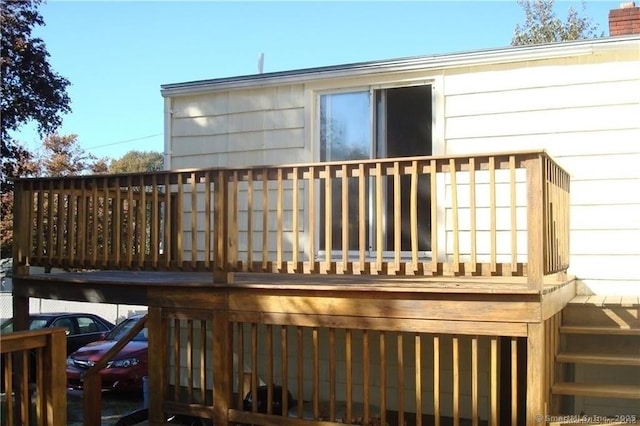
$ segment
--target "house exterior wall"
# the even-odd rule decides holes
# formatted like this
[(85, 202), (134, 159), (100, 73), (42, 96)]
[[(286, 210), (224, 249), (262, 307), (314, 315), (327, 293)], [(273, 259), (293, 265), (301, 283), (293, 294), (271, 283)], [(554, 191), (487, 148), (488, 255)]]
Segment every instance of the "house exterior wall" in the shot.
[[(433, 154), (458, 154), (536, 149), (546, 149), (571, 175), (571, 272), (579, 278), (581, 292), (614, 295), (640, 294), (640, 270), (634, 266), (640, 261), (640, 170), (637, 166), (640, 159), (640, 120), (640, 40), (633, 43), (610, 44), (553, 57), (488, 63), (465, 67), (435, 67), (383, 74), (374, 70), (366, 74), (275, 85), (248, 87), (169, 97), (168, 142), (171, 169), (282, 164), (315, 161), (319, 158), (316, 133), (317, 95), (331, 91), (427, 84), (433, 86)], [(518, 247), (526, 247), (524, 209), (519, 209), (517, 221), (519, 234)], [(438, 196), (446, 199), (447, 183), (443, 177)], [(444, 203), (442, 215), (445, 225), (451, 209)]]
[[(317, 142), (317, 94), (341, 90), (431, 84), (433, 96), (433, 155), (442, 155), (544, 149), (571, 175), (571, 246), (570, 273), (577, 276), (581, 294), (640, 295), (640, 177), (640, 39), (625, 42), (594, 45), (589, 49), (544, 57), (504, 60), (467, 66), (434, 66), (400, 72), (381, 72), (374, 69), (368, 72), (329, 78), (303, 79), (297, 82), (245, 85), (237, 89), (209, 87), (203, 92), (167, 96), (166, 123), (170, 169), (286, 164), (317, 161), (319, 157)], [(627, 405), (605, 408), (607, 403), (577, 398), (576, 410), (602, 414), (623, 412)], [(526, 210), (520, 207), (517, 214), (518, 252), (526, 254)], [(451, 207), (445, 202), (437, 222), (446, 224), (439, 232), (448, 233)], [(440, 176), (437, 196), (446, 200), (450, 186), (446, 176)], [(599, 374), (596, 369), (577, 368), (576, 376)], [(523, 187), (524, 176), (518, 175), (518, 197), (525, 196)], [(240, 251), (249, 237), (241, 225)], [(458, 209), (468, 208), (463, 196), (458, 203)], [(305, 207), (302, 202), (299, 225), (305, 227), (301, 213)], [(499, 227), (509, 228), (509, 224), (501, 220)], [(480, 181), (478, 199), (482, 199), (482, 186)], [(259, 261), (261, 253), (255, 252), (254, 259)], [(292, 217), (294, 212), (288, 211), (284, 217)], [(415, 362), (408, 360), (408, 369)]]
[(579, 278), (582, 292), (601, 294), (639, 294), (640, 273), (634, 265), (640, 260), (640, 246), (637, 242), (640, 235), (640, 170), (634, 166), (640, 159), (640, 149), (635, 141), (640, 140), (640, 123), (637, 118), (640, 113), (640, 50), (617, 52), (524, 64), (514, 67), (478, 67), (473, 73), (453, 72), (445, 78), (446, 152), (453, 154), (544, 148), (571, 175), (571, 249), (570, 272)]
[(238, 91), (226, 91), (171, 99), (169, 105), (171, 141), (170, 167), (174, 169), (191, 168), (226, 167), (253, 165), (279, 164), (285, 159), (289, 161), (306, 161), (309, 157), (305, 145), (304, 94), (302, 85), (290, 85), (263, 89), (258, 88)]

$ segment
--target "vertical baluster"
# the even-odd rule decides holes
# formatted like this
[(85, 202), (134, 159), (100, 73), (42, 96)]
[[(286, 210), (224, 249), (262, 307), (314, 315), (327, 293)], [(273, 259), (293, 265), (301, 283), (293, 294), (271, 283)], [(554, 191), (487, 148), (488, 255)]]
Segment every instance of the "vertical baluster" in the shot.
[(262, 170), (262, 270), (266, 271), (268, 267), (268, 198), (268, 171), (265, 167)]
[(440, 426), (441, 422), (440, 418), (441, 414), (440, 399), (440, 372), (441, 374), (440, 365), (440, 337), (434, 334), (433, 339), (433, 377), (434, 409), (434, 426)]
[(237, 337), (237, 347), (236, 351), (237, 361), (237, 369), (238, 391), (238, 400), (237, 407), (243, 407), (243, 401), (246, 395), (247, 390), (244, 386), (245, 382), (245, 367), (244, 354), (245, 350), (244, 345), (244, 323), (236, 323)]
[(133, 203), (133, 184), (132, 177), (130, 174), (126, 179), (126, 189), (127, 193), (126, 206), (126, 215), (123, 204), (123, 218), (126, 218), (127, 222), (126, 231), (126, 238), (123, 242), (123, 245), (126, 249), (126, 268), (132, 268), (133, 264), (133, 254), (135, 241), (133, 232), (134, 226), (134, 219), (135, 217)]
[(329, 397), (330, 398), (329, 405), (329, 421), (335, 421), (336, 411), (336, 347), (335, 328), (329, 328)]
[(345, 329), (345, 362), (346, 396), (346, 419), (348, 424), (352, 424), (353, 414), (352, 408), (353, 396), (353, 375), (352, 356), (353, 352), (352, 347), (352, 329)]
[(254, 201), (253, 176), (253, 170), (247, 170), (247, 270), (252, 272), (253, 268), (253, 205)]
[(191, 203), (191, 231), (190, 229), (191, 237), (191, 270), (197, 270), (198, 250), (198, 226), (199, 228), (198, 219), (198, 201), (197, 176), (195, 172), (192, 172), (189, 179), (190, 181)]
[(45, 192), (44, 188), (43, 181), (38, 181), (38, 199), (37, 210), (38, 212), (36, 226), (36, 257), (42, 262), (44, 254), (44, 243), (46, 235), (44, 232), (45, 229), (44, 224), (44, 215), (45, 205), (44, 201), (45, 197)]
[(177, 173), (177, 187), (176, 208), (175, 206), (176, 216), (175, 221), (176, 221), (174, 234), (176, 243), (175, 253), (171, 254), (176, 260), (173, 266), (179, 268), (183, 268), (182, 258), (183, 260), (184, 235), (187, 231), (185, 228), (183, 221), (183, 216), (185, 207), (184, 192), (184, 181), (185, 175), (182, 173)]
[(273, 332), (271, 324), (266, 324), (266, 333), (267, 367), (267, 414), (273, 414), (273, 402), (274, 398), (273, 391), (274, 393), (273, 384), (274, 380), (273, 379), (274, 360), (273, 345)]
[(298, 222), (299, 208), (299, 184), (298, 167), (293, 167), (292, 172), (292, 185), (293, 189), (292, 200), (292, 228), (293, 232), (292, 237), (292, 261), (294, 272), (302, 272), (299, 263), (299, 226)]
[(189, 403), (193, 402), (193, 377), (194, 355), (193, 345), (194, 335), (194, 324), (192, 319), (188, 319), (186, 322), (187, 326), (187, 330), (186, 355), (187, 385), (187, 400)]
[(54, 233), (56, 226), (54, 226), (54, 213), (56, 201), (55, 202), (54, 187), (54, 181), (50, 179), (49, 183), (48, 202), (48, 215), (47, 219), (48, 221), (48, 225), (47, 252), (48, 264), (51, 265), (53, 261), (54, 245)]
[(122, 238), (122, 234), (124, 231), (122, 224), (123, 218), (123, 205), (120, 180), (120, 176), (115, 176), (115, 198), (113, 202), (113, 211), (114, 219), (113, 223), (114, 227), (113, 231), (114, 237), (113, 247), (112, 245), (116, 268), (121, 268)]
[(470, 240), (471, 272), (476, 274), (477, 268), (477, 217), (476, 194), (476, 159), (472, 156), (469, 160), (469, 170), (470, 182), (469, 186), (470, 192)]
[(282, 398), (283, 416), (288, 416), (288, 412), (289, 408), (288, 403), (288, 363), (289, 365), (288, 354), (289, 351), (288, 346), (288, 331), (287, 326), (281, 326), (281, 351), (282, 389)]
[(403, 342), (403, 334), (400, 332), (397, 333), (397, 373), (398, 387), (397, 391), (398, 417), (398, 425), (405, 425), (404, 404), (404, 390), (405, 386), (404, 381), (404, 365)]
[[(69, 182), (70, 187), (69, 192), (69, 217), (68, 222), (69, 226), (68, 233), (68, 259), (70, 265), (75, 265), (77, 261), (82, 266), (81, 259), (82, 256), (81, 251), (82, 238), (81, 229), (86, 221), (86, 217), (81, 226), (80, 221), (81, 216), (86, 212), (81, 203), (83, 202), (82, 179), (75, 178)], [(35, 213), (32, 207), (31, 214)]]
[[(171, 269), (171, 260), (174, 255), (172, 245), (173, 244), (172, 231), (173, 216), (172, 211), (172, 192), (171, 177), (173, 174), (165, 174), (165, 209), (163, 221), (163, 229), (164, 239), (163, 250), (165, 258), (165, 266), (167, 269)], [(226, 264), (221, 266), (226, 269)]]
[[(298, 381), (297, 386), (298, 387), (297, 398), (298, 401), (304, 401), (304, 379), (303, 375), (304, 367), (304, 362), (303, 327), (299, 326), (297, 328), (297, 376)], [(299, 418), (303, 418), (303, 404), (298, 404), (297, 414)]]
[(399, 162), (395, 161), (393, 164), (393, 174), (394, 196), (394, 226), (393, 224), (394, 232), (394, 255), (395, 273), (399, 274), (400, 269), (401, 257), (400, 258), (401, 252), (402, 218), (401, 205), (401, 179), (399, 166)]
[(283, 268), (283, 237), (284, 233), (283, 224), (283, 200), (283, 170), (279, 167), (277, 170), (277, 186), (276, 209), (277, 230), (276, 247), (276, 259), (277, 269), (280, 270)]
[(257, 412), (258, 406), (258, 338), (258, 332), (256, 323), (251, 323), (251, 384), (252, 406), (252, 412)]
[(472, 393), (471, 398), (472, 410), (472, 426), (478, 426), (479, 422), (478, 403), (478, 379), (479, 381), (478, 372), (478, 336), (473, 336), (471, 339), (471, 367)]
[(414, 343), (415, 369), (415, 384), (416, 422), (416, 426), (422, 426), (422, 352), (421, 337), (420, 333), (415, 333)]
[(211, 270), (211, 220), (213, 217), (213, 210), (212, 205), (213, 197), (211, 197), (211, 170), (204, 173), (204, 269), (208, 271)]
[(553, 211), (555, 207), (553, 196), (553, 191), (551, 167), (550, 161), (546, 157), (542, 157), (544, 175), (543, 180), (544, 184), (544, 210), (545, 220), (544, 222), (546, 225), (544, 229), (544, 252), (543, 257), (544, 261), (543, 266), (544, 268), (543, 275), (552, 269), (553, 247)]
[(103, 216), (102, 217), (103, 224), (102, 231), (102, 267), (107, 267), (108, 264), (110, 251), (114, 250), (113, 245), (112, 233), (110, 230), (110, 225), (114, 225), (115, 213), (113, 213), (113, 207), (110, 207), (110, 203), (114, 203), (116, 201), (111, 200), (109, 186), (109, 179), (105, 177), (103, 181), (104, 182), (103, 186), (102, 209)]
[(325, 244), (325, 265), (324, 267), (326, 272), (330, 273), (331, 269), (333, 243), (332, 239), (333, 217), (332, 178), (332, 173), (331, 166), (327, 165), (324, 169), (324, 174), (325, 182), (324, 180), (325, 196), (325, 222), (324, 226)]
[(315, 167), (311, 166), (310, 165), (308, 174), (309, 178), (308, 185), (308, 191), (309, 195), (308, 200), (308, 224), (309, 222), (308, 238), (309, 242), (308, 246), (309, 256), (309, 272), (315, 272), (315, 237), (316, 229), (315, 218), (316, 214), (315, 209)]
[(319, 394), (320, 377), (319, 376), (319, 363), (320, 365), (319, 356), (320, 351), (319, 346), (319, 338), (318, 333), (319, 331), (317, 327), (313, 327), (312, 330), (313, 359), (313, 388), (312, 392), (313, 410), (313, 416), (314, 420), (318, 420), (320, 416), (319, 399), (320, 399)]
[(518, 364), (517, 341), (517, 337), (512, 337), (511, 342), (511, 421), (512, 425), (516, 426), (518, 421), (518, 389), (519, 385), (518, 380)]
[(378, 272), (382, 271), (383, 253), (383, 196), (382, 173), (381, 163), (377, 161), (375, 170), (376, 178), (375, 177), (376, 194), (375, 198), (376, 206), (375, 205), (376, 213), (376, 268)]
[(499, 418), (498, 417), (498, 342), (497, 337), (491, 337), (490, 345), (490, 424), (493, 426), (497, 426)]
[(385, 332), (381, 330), (379, 337), (380, 365), (380, 415), (383, 426), (386, 425), (387, 392), (386, 375), (387, 377), (386, 345)]
[(412, 268), (415, 274), (418, 268), (418, 214), (417, 210), (418, 204), (418, 162), (414, 159), (411, 164), (410, 203), (410, 224), (411, 246), (411, 256)]
[[(138, 212), (139, 219), (137, 223), (138, 245), (138, 264), (140, 269), (146, 269), (145, 263), (147, 250), (147, 243), (149, 235), (147, 231), (148, 224), (147, 221), (147, 195), (146, 176), (139, 176), (140, 182), (139, 186), (140, 196)], [(149, 247), (149, 251), (151, 251), (151, 247)]]
[(370, 356), (369, 337), (369, 333), (367, 329), (362, 329), (362, 350), (363, 358), (362, 362), (363, 364), (362, 368), (363, 378), (363, 424), (369, 424), (370, 420), (370, 412), (369, 408), (370, 402)]
[(97, 181), (95, 178), (91, 178), (87, 183), (90, 187), (90, 193), (87, 194), (88, 202), (86, 232), (87, 232), (86, 239), (86, 243), (87, 257), (90, 252), (90, 259), (88, 259), (88, 263), (95, 268), (97, 261), (97, 254), (98, 250), (97, 245), (98, 219), (98, 200)]
[[(206, 361), (207, 357), (207, 336), (206, 321), (201, 319), (200, 324), (200, 334), (199, 338), (200, 342), (200, 348), (199, 361), (200, 371), (199, 384), (201, 392), (201, 404), (205, 405), (206, 401), (206, 390), (207, 392), (206, 381), (207, 365)], [(232, 370), (227, 374), (232, 375)]]
[(457, 171), (455, 159), (451, 158), (449, 161), (449, 167), (451, 182), (451, 193), (452, 205), (451, 209), (452, 219), (453, 247), (453, 271), (457, 274), (460, 270), (460, 247), (459, 240), (460, 236), (459, 223), (458, 195), (457, 176)]
[(510, 154), (509, 159), (510, 191), (510, 202), (511, 224), (511, 262), (512, 274), (515, 274), (518, 268), (517, 261), (517, 209), (516, 174), (515, 156)]
[(229, 254), (229, 260), (234, 269), (240, 267), (238, 260), (239, 260), (238, 246), (239, 236), (238, 218), (239, 206), (238, 207), (239, 199), (238, 193), (239, 191), (239, 178), (238, 171), (234, 170), (232, 177), (229, 198), (231, 206), (231, 214), (229, 218), (229, 237), (230, 241)]
[(180, 368), (181, 364), (180, 350), (181, 340), (181, 321), (176, 317), (173, 322), (174, 331), (173, 352), (174, 363), (173, 370), (173, 380), (174, 384), (173, 395), (174, 401), (179, 401), (180, 389), (181, 384), (180, 380), (181, 374)]
[(343, 273), (349, 269), (348, 262), (349, 264), (349, 184), (348, 186), (349, 180), (347, 166), (343, 164), (341, 167), (341, 190), (342, 194), (341, 213), (341, 218), (342, 240), (341, 244), (342, 248), (342, 263)]
[(151, 233), (150, 240), (150, 251), (153, 269), (158, 269), (158, 261), (160, 246), (159, 234), (160, 220), (159, 190), (158, 187), (158, 176), (155, 172), (151, 178), (151, 192), (152, 198), (150, 218), (150, 229)]
[(452, 374), (453, 411), (453, 426), (459, 426), (460, 422), (459, 412), (460, 386), (460, 370), (459, 347), (459, 340), (458, 336), (453, 336), (452, 341), (452, 366), (453, 370)]
[(369, 196), (366, 192), (364, 164), (360, 163), (358, 166), (358, 216), (359, 238), (359, 255), (360, 269), (361, 273), (364, 273), (366, 266), (366, 251), (368, 250), (366, 236), (367, 231), (366, 228), (366, 214), (365, 203)]
[(429, 168), (430, 192), (431, 201), (430, 199), (431, 211), (431, 236), (432, 274), (435, 275), (438, 273), (438, 227), (437, 223), (438, 207), (437, 202), (438, 198), (437, 193), (437, 186), (436, 177), (437, 165), (436, 160), (431, 159)]
[(496, 188), (495, 165), (495, 157), (491, 156), (489, 159), (489, 169), (490, 203), (490, 242), (491, 240), (490, 258), (491, 272), (497, 272), (497, 232), (496, 203)]
[(63, 183), (60, 179), (58, 182), (59, 183), (57, 204), (58, 224), (56, 236), (57, 252), (57, 264), (62, 265), (65, 253), (67, 224), (68, 213), (67, 211), (68, 205), (67, 200), (67, 196), (64, 191)]

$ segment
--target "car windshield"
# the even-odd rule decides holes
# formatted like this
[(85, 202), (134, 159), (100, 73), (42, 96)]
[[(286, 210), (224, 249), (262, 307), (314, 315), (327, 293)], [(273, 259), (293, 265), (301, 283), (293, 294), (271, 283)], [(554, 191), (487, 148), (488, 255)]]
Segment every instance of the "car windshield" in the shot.
[[(105, 338), (105, 340), (120, 340), (132, 329), (139, 319), (126, 319), (109, 332)], [(132, 340), (135, 341), (147, 341), (147, 329), (143, 328)]]
[[(29, 324), (29, 330), (36, 330), (44, 328), (47, 324), (48, 320), (41, 318), (31, 318)], [(13, 332), (13, 321), (14, 320), (10, 319), (3, 323), (0, 329), (0, 333), (4, 334)]]

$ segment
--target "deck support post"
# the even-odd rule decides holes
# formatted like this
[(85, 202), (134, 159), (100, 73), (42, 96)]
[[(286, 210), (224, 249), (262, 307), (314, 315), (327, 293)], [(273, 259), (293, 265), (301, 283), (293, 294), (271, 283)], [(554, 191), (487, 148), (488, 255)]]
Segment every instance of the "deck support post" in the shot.
[(213, 389), (214, 423), (217, 426), (227, 426), (229, 422), (228, 414), (233, 392), (232, 385), (233, 363), (233, 348), (231, 324), (228, 320), (228, 310), (214, 310), (213, 319)]
[(148, 358), (150, 374), (148, 378), (149, 389), (152, 390), (148, 394), (148, 420), (150, 425), (161, 425), (165, 424), (164, 413), (162, 407), (163, 393), (166, 388), (167, 367), (166, 352), (167, 344), (166, 339), (166, 335), (168, 328), (167, 322), (162, 319), (162, 308), (149, 306), (148, 311), (147, 327), (148, 331), (149, 358)]
[[(14, 331), (21, 331), (29, 329), (28, 321), (29, 313), (29, 297), (21, 296), (15, 294), (15, 288), (14, 286), (12, 299), (14, 326)], [(23, 386), (27, 385), (27, 379), (20, 376), (14, 382), (15, 398), (15, 407), (22, 407)], [(11, 356), (13, 356), (14, 371), (24, 372), (22, 361), (23, 359), (17, 352)], [(15, 415), (16, 424), (22, 424), (24, 413), (20, 410), (16, 410)]]
[(526, 424), (530, 426), (537, 426), (546, 424), (545, 420), (546, 412), (546, 400), (547, 390), (545, 362), (546, 357), (545, 352), (545, 332), (544, 322), (538, 323), (529, 323), (527, 335), (527, 383), (526, 406)]

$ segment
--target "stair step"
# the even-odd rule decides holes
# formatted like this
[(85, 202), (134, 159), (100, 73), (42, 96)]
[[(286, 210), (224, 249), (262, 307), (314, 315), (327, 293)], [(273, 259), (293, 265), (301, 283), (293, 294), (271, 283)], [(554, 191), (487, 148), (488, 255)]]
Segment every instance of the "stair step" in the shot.
[(568, 353), (559, 353), (556, 358), (556, 362), (569, 363), (594, 364), (607, 365), (636, 366), (640, 366), (640, 356), (629, 356), (631, 355), (624, 356), (604, 354), (598, 354)]
[(560, 332), (566, 334), (586, 334), (609, 335), (635, 335), (640, 336), (640, 328), (623, 328), (617, 327), (595, 326), (564, 325), (560, 327)]
[(552, 388), (552, 393), (556, 395), (568, 395), (590, 397), (614, 398), (635, 399), (640, 399), (640, 386), (636, 385), (593, 384), (593, 383), (564, 383), (555, 383)]

